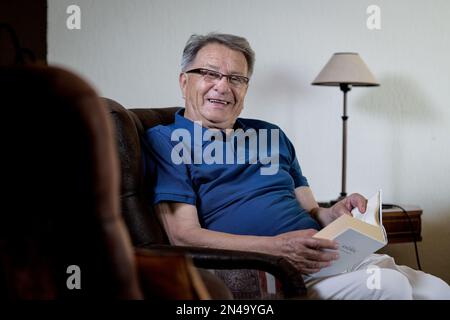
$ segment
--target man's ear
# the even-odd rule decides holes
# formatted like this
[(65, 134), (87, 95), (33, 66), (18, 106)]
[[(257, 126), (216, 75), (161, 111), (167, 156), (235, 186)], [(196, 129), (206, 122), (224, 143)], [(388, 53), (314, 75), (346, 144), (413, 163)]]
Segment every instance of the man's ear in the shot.
[(187, 80), (187, 74), (185, 73), (180, 73), (179, 78), (179, 82), (180, 88), (182, 92), (183, 100), (186, 96), (186, 92)]

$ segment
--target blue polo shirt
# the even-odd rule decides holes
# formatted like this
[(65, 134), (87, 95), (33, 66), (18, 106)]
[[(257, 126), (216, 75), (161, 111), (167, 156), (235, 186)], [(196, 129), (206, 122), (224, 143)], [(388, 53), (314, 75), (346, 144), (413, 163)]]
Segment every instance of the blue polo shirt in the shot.
[[(149, 129), (145, 137), (145, 145), (149, 154), (147, 166), (154, 187), (152, 191), (153, 205), (162, 202), (181, 202), (196, 206), (200, 223), (204, 228), (233, 234), (267, 236), (273, 236), (289, 231), (312, 228), (318, 230), (320, 226), (299, 203), (296, 199), (294, 189), (301, 186), (308, 186), (307, 179), (303, 176), (292, 144), (279, 127), (264, 121), (238, 118), (235, 125), (247, 133), (250, 128), (260, 133), (262, 128), (268, 132), (266, 141), (268, 145), (266, 154), (278, 161), (276, 173), (272, 169), (270, 174), (262, 174), (262, 169), (275, 165), (261, 158), (256, 151), (257, 159), (251, 159), (251, 144), (248, 140), (244, 146), (246, 159), (237, 160), (237, 143), (230, 144), (223, 132), (219, 131), (223, 138), (214, 142), (223, 145), (223, 161), (208, 160), (206, 154), (221, 156), (218, 152), (211, 152), (211, 144), (214, 139), (194, 139), (202, 136), (207, 129), (184, 117), (184, 109), (180, 109), (176, 114), (174, 123), (164, 126), (160, 125)], [(270, 133), (273, 129), (278, 130), (278, 137), (279, 148), (272, 147), (274, 142)], [(234, 161), (230, 161), (230, 155), (226, 150), (233, 152)], [(186, 134), (192, 138), (186, 140)], [(180, 163), (181, 158), (187, 160)], [(181, 151), (180, 146), (186, 147)]]

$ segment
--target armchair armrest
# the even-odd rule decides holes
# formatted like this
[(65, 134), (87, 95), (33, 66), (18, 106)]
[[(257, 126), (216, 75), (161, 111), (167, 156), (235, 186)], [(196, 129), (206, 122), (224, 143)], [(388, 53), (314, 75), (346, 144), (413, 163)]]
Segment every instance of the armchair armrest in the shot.
[(151, 299), (155, 298), (160, 299), (190, 300), (202, 299), (200, 300), (210, 299), (210, 295), (200, 275), (194, 267), (190, 258), (183, 254), (164, 250), (151, 250), (137, 248), (135, 251), (135, 256), (141, 288), (146, 299)]
[(196, 267), (211, 269), (254, 269), (264, 271), (269, 273), (276, 277), (281, 283), (283, 292), (286, 298), (295, 298), (306, 294), (306, 288), (302, 276), (299, 272), (288, 260), (283, 257), (260, 253), (243, 251), (184, 246), (160, 245), (148, 245), (145, 249), (159, 252), (160, 254), (169, 253), (176, 253), (183, 254), (191, 258)]

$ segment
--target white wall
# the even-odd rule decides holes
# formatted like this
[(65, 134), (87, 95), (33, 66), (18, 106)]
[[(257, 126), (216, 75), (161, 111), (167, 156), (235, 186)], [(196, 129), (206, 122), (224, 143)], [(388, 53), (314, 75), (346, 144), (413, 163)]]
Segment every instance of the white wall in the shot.
[[(48, 0), (48, 61), (71, 68), (89, 80), (103, 96), (110, 97), (129, 107), (170, 106), (183, 104), (178, 86), (179, 63), (183, 47), (190, 34), (217, 31), (242, 35), (248, 39), (256, 52), (256, 66), (242, 116), (268, 120), (278, 124), (287, 132), (297, 149), (303, 170), (307, 176), (318, 200), (324, 201), (336, 198), (340, 190), (342, 96), (338, 88), (310, 86), (311, 82), (335, 51), (358, 51), (382, 85), (377, 88), (355, 88), (349, 93), (348, 190), (370, 196), (379, 188), (383, 188), (385, 201), (403, 204), (416, 204), (423, 208), (423, 242), (418, 245), (424, 269), (450, 281), (450, 61), (450, 0), (424, 0), (344, 0), (340, 1), (282, 0), (208, 0), (147, 0)], [(414, 265), (414, 252), (412, 244), (390, 245), (387, 251), (395, 256), (398, 262)], [(81, 30), (67, 30), (66, 25), (66, 7), (75, 3), (81, 7)], [(381, 30), (371, 31), (366, 28), (366, 9), (371, 3), (381, 7)]]

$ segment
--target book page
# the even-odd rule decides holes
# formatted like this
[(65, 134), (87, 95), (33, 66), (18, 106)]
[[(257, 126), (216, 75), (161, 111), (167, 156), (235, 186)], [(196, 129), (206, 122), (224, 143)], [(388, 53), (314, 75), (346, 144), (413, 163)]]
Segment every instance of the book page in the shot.
[(337, 219), (321, 230), (312, 237), (328, 239), (336, 239), (341, 233), (350, 228), (355, 230), (377, 241), (385, 242), (385, 236), (383, 230), (384, 228), (364, 222), (349, 215), (342, 215)]
[(334, 239), (339, 243), (339, 252), (340, 256), (338, 260), (333, 262), (331, 266), (323, 268), (319, 272), (308, 275), (314, 278), (319, 277), (323, 277), (337, 274), (349, 271), (351, 271), (352, 267), (362, 261), (366, 257), (377, 250), (384, 246), (383, 242), (375, 241), (371, 238), (353, 229), (347, 229)]
[(382, 226), (382, 212), (381, 189), (375, 195), (368, 200), (366, 209), (365, 213), (361, 213), (358, 208), (353, 208), (352, 213), (353, 217), (357, 219), (376, 226)]

